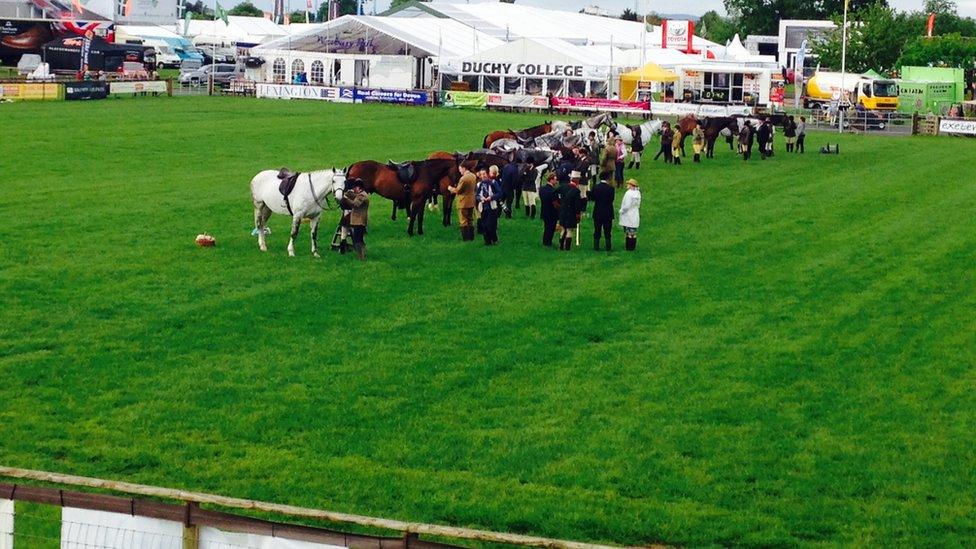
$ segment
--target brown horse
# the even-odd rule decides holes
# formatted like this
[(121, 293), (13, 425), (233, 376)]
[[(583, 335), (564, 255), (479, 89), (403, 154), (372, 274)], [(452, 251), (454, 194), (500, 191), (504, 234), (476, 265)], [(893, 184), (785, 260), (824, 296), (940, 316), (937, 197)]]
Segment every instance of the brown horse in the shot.
[(545, 123), (518, 131), (509, 130), (492, 132), (487, 135), (483, 142), (483, 148), (489, 149), (494, 142), (501, 139), (511, 139), (516, 140), (523, 144), (535, 139), (552, 131), (552, 122), (545, 122)]
[(384, 164), (373, 161), (364, 161), (353, 164), (347, 172), (347, 179), (359, 178), (364, 182), (364, 189), (368, 192), (377, 194), (393, 201), (394, 217), (397, 208), (403, 208), (408, 210), (410, 221), (408, 227), (408, 234), (413, 237), (416, 222), (418, 235), (423, 235), (424, 206), (425, 200), (436, 192), (442, 179), (457, 171), (456, 164), (453, 160), (425, 160), (398, 164)]
[(698, 123), (698, 119), (692, 114), (687, 114), (676, 122), (675, 127), (675, 131), (679, 132), (680, 136), (680, 147), (682, 156), (686, 156), (685, 149), (685, 140), (687, 136), (692, 134)]

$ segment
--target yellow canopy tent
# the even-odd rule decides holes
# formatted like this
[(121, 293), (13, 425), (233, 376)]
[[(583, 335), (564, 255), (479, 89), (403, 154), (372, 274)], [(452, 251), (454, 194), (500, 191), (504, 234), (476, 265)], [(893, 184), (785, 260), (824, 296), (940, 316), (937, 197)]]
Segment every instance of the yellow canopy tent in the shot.
[(631, 101), (636, 100), (638, 87), (640, 82), (677, 82), (678, 76), (674, 73), (665, 69), (654, 63), (648, 63), (641, 68), (620, 75), (620, 95), (621, 99)]

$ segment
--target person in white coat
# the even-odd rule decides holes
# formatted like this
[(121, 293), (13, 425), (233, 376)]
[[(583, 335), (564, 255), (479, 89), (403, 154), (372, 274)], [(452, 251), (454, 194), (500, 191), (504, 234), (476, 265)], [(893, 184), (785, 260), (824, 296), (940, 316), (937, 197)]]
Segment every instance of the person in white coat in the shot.
[(641, 195), (638, 183), (635, 179), (629, 179), (627, 182), (628, 189), (624, 195), (619, 212), (619, 225), (625, 230), (625, 248), (628, 252), (636, 250), (637, 237), (637, 233), (640, 223), (640, 211)]

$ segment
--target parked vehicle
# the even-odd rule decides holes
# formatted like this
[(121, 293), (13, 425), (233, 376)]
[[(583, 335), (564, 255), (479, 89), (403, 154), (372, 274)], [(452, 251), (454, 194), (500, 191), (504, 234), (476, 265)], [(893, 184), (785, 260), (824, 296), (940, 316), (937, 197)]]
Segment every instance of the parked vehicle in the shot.
[(215, 85), (225, 86), (234, 78), (243, 75), (243, 72), (238, 70), (236, 65), (232, 64), (215, 64), (211, 65), (205, 65), (196, 70), (181, 75), (180, 79), (180, 83), (185, 86), (195, 86), (208, 83), (212, 74)]
[(899, 103), (899, 94), (898, 85), (894, 80), (859, 74), (846, 74), (819, 71), (806, 82), (806, 91), (804, 99), (804, 107), (827, 106), (833, 101), (839, 98), (846, 106), (850, 104), (855, 106), (860, 105), (864, 108), (871, 111), (876, 110), (893, 111), (898, 109)]

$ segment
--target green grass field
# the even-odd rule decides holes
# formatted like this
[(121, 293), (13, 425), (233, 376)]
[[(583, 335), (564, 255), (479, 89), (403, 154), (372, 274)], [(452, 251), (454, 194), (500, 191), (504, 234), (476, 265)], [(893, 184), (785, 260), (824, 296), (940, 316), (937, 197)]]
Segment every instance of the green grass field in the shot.
[[(330, 253), (312, 260), (304, 228), (297, 259), (285, 256), (285, 218), (274, 218), (270, 253), (261, 255), (253, 238), (248, 182), (258, 170), (286, 165), (303, 170), (347, 165), (355, 160), (423, 158), (430, 150), (474, 148), (490, 129), (531, 126), (539, 116), (203, 97), (1, 105), (0, 296), (0, 464), (153, 484), (386, 517), (620, 544), (962, 546), (976, 538), (976, 219), (975, 148), (966, 140), (842, 136), (840, 157), (814, 154), (832, 135), (812, 134), (807, 154), (745, 164), (724, 148), (705, 165), (666, 166), (648, 162), (639, 174), (645, 196), (638, 252), (606, 254), (583, 246), (567, 254), (540, 247), (541, 223), (502, 219), (499, 246), (466, 245), (428, 216), (428, 235), (410, 239), (384, 199), (373, 201), (367, 264)], [(217, 236), (217, 249), (198, 250), (192, 239), (205, 230)]]

